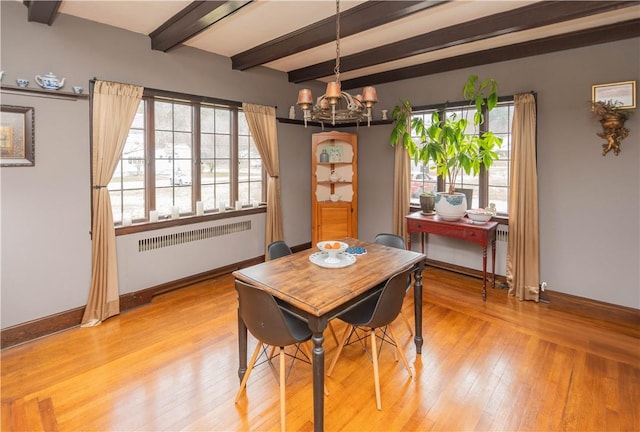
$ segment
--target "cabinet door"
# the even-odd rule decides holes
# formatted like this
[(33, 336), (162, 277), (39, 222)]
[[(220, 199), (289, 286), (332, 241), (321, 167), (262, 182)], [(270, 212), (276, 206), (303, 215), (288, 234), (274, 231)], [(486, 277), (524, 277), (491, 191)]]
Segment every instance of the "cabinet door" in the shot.
[(350, 203), (319, 203), (316, 208), (317, 213), (316, 218), (317, 224), (316, 231), (318, 235), (317, 241), (332, 240), (338, 239), (344, 237), (353, 237), (352, 210)]

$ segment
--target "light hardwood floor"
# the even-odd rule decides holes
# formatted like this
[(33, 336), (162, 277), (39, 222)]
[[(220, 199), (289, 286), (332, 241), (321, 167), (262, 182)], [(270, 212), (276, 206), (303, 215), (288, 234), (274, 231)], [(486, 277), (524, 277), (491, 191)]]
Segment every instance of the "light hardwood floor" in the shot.
[[(380, 356), (382, 411), (376, 411), (372, 367), (368, 358), (357, 345), (345, 348), (332, 376), (326, 379), (325, 426), (326, 431), (421, 431), (432, 430), (639, 431), (640, 427), (640, 317), (636, 311), (594, 309), (592, 304), (551, 297), (552, 304), (523, 303), (507, 296), (506, 291), (489, 289), (487, 303), (481, 302), (481, 281), (428, 267), (424, 272), (423, 353), (418, 357), (406, 326), (400, 321), (394, 325), (414, 373), (411, 379), (386, 346)], [(230, 275), (157, 296), (152, 303), (110, 319), (95, 328), (77, 328), (1, 351), (2, 431), (174, 431), (183, 430), (214, 431), (277, 430), (279, 426), (279, 402), (276, 379), (266, 363), (253, 371), (246, 393), (237, 405), (233, 401), (239, 382), (237, 375), (237, 298)], [(296, 361), (287, 384), (287, 430), (312, 431), (311, 366)], [(335, 341), (326, 337), (327, 365), (335, 351)], [(412, 294), (405, 301), (405, 315), (412, 315)]]

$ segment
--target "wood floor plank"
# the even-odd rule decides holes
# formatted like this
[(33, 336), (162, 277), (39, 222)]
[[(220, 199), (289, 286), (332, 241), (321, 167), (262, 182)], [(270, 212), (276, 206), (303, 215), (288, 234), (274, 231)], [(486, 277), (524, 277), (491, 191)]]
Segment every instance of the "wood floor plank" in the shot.
[[(393, 325), (414, 374), (412, 378), (386, 347), (379, 356), (383, 411), (376, 410), (371, 363), (363, 350), (353, 345), (344, 350), (332, 376), (325, 380), (330, 393), (325, 399), (325, 428), (329, 431), (528, 430), (605, 431), (640, 430), (640, 324), (633, 312), (606, 308), (589, 313), (596, 305), (588, 300), (582, 307), (576, 298), (549, 305), (517, 301), (502, 290), (489, 288), (487, 302), (480, 300), (481, 280), (427, 267), (424, 272), (423, 327), (424, 346), (418, 357), (408, 328), (401, 321)], [(151, 304), (122, 313), (93, 328), (77, 328), (1, 351), (2, 430), (7, 432), (28, 430), (183, 431), (276, 430), (280, 427), (278, 385), (268, 364), (257, 367), (249, 381), (246, 393), (236, 405), (232, 402), (240, 381), (237, 376), (237, 297), (230, 274), (154, 297)], [(286, 384), (288, 430), (313, 431), (311, 372), (309, 365), (297, 361)], [(326, 339), (326, 363), (331, 360), (336, 346), (329, 335)], [(408, 296), (402, 309), (410, 316), (413, 309), (413, 296)]]

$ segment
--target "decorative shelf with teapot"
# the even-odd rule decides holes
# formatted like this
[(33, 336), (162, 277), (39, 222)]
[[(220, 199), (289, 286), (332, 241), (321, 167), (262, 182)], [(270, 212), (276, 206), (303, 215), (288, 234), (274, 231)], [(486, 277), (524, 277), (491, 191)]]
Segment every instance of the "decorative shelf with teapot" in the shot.
[(342, 237), (357, 237), (357, 135), (343, 132), (332, 131), (312, 134), (312, 241), (314, 242)]
[(27, 80), (22, 79), (18, 79), (19, 85), (15, 86), (11, 85), (0, 85), (0, 89), (5, 92), (22, 93), (30, 93), (35, 96), (46, 97), (50, 97), (75, 100), (80, 99), (88, 99), (88, 94), (83, 93), (84, 89), (82, 87), (74, 86), (72, 92), (61, 90), (65, 83), (65, 78), (59, 79), (53, 73), (49, 73), (43, 76), (35, 75), (35, 81), (41, 87), (28, 87), (29, 83)]

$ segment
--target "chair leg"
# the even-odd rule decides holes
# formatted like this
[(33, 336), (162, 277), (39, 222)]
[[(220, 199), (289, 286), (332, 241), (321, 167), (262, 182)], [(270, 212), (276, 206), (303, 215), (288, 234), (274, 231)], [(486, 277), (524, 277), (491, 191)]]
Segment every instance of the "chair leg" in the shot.
[(329, 328), (334, 340), (335, 340), (337, 346), (339, 343), (338, 339), (337, 337), (333, 326), (331, 322), (329, 322), (328, 325)]
[(281, 427), (281, 432), (286, 432), (286, 426), (285, 421), (286, 413), (285, 390), (286, 381), (285, 376), (286, 368), (285, 359), (285, 355), (283, 347), (279, 347), (280, 365), (280, 378), (279, 382), (280, 390), (280, 405)]
[(406, 325), (412, 337), (414, 336), (413, 330), (410, 324), (409, 318), (405, 315), (404, 315), (402, 311), (400, 311), (400, 314)]
[(389, 334), (391, 337), (395, 346), (396, 350), (400, 356), (409, 375), (409, 376), (413, 376), (410, 368), (408, 362), (404, 353), (401, 349), (396, 336), (392, 329), (391, 325), (389, 325), (388, 328)]
[(373, 329), (371, 332), (371, 347), (373, 364), (374, 372), (374, 380), (376, 399), (376, 405), (378, 410), (381, 410), (381, 401), (380, 388), (379, 377), (378, 360), (376, 342), (376, 337), (375, 332)]
[(338, 345), (336, 353), (327, 372), (327, 376), (330, 376), (341, 352), (343, 348), (346, 343), (353, 326), (349, 325), (347, 325), (343, 334), (342, 340)]
[(242, 393), (246, 386), (246, 384), (253, 368), (258, 357), (262, 344), (259, 340), (252, 356), (249, 364), (240, 385), (240, 387), (236, 395), (234, 403), (237, 403)]

